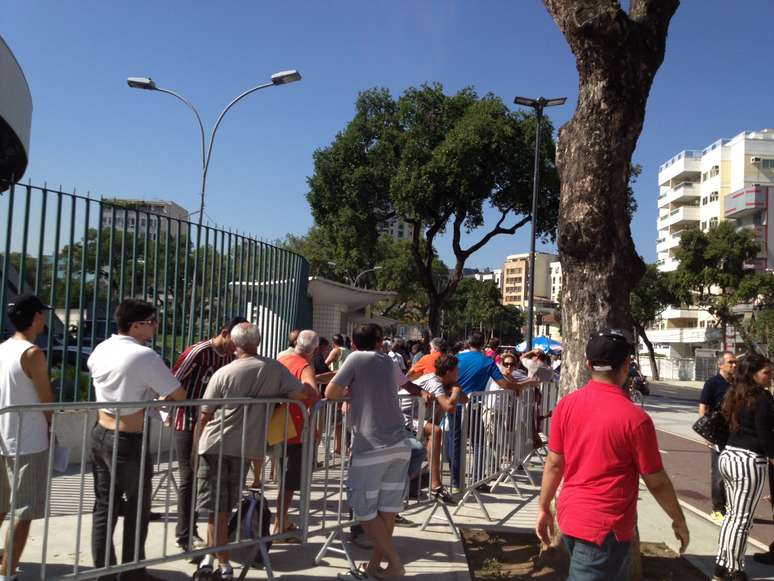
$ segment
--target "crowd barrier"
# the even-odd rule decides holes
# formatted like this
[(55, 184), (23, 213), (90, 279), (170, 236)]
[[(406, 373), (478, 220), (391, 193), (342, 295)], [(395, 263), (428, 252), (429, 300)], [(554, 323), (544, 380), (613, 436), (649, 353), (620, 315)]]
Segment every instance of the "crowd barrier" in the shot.
[[(34, 527), (42, 527), (40, 546), (28, 546), (22, 558), (28, 578), (92, 579), (135, 569), (195, 558), (220, 550), (240, 555), (243, 579), (250, 567), (262, 566), (270, 580), (274, 577), (268, 550), (271, 543), (295, 540), (303, 545), (320, 536), (324, 541), (314, 560), (318, 564), (330, 550), (342, 554), (354, 569), (345, 531), (356, 525), (346, 499), (350, 434), (348, 407), (349, 401), (320, 400), (308, 411), (301, 403), (278, 399), (241, 399), (109, 404), (118, 420), (123, 410), (141, 407), (146, 409), (141, 438), (141, 463), (137, 481), (153, 483), (138, 488), (139, 506), (147, 496), (162, 522), (153, 524), (144, 559), (139, 550), (140, 514), (133, 524), (135, 554), (124, 562), (93, 568), (90, 525), (92, 508), (89, 498), (93, 480), (89, 459), (96, 411), (106, 405), (94, 402), (14, 406), (0, 410), (0, 418), (15, 416), (17, 434), (21, 433), (25, 414), (51, 412), (50, 448), (55, 450), (59, 424), (68, 423), (71, 441), (74, 423), (78, 426), (78, 442), (65, 442), (80, 460), (61, 477), (54, 475), (55, 454), (49, 454), (45, 486), (45, 517)], [(419, 397), (400, 395), (408, 434), (417, 450), (414, 477), (404, 491), (404, 515), (421, 515), (423, 531), (436, 521), (460, 536), (453, 517), (468, 502), (474, 499), (486, 519), (491, 520), (478, 487), (490, 483), (494, 489), (507, 481), (520, 496), (519, 479), (525, 477), (534, 485), (526, 466), (535, 451), (539, 415), (547, 415), (557, 393), (556, 384), (543, 384), (539, 389), (529, 388), (519, 395), (511, 391), (490, 391), (471, 394), (467, 403), (445, 410), (437, 400), (426, 405)], [(180, 549), (176, 544), (177, 498), (181, 485), (173, 424), (153, 419), (165, 413), (173, 417), (178, 408), (208, 406), (224, 409), (214, 419), (219, 441), (227, 426), (227, 413), (242, 413), (239, 429), (240, 468), (238, 476), (242, 493), (259, 498), (257, 525), (249, 536), (244, 531), (242, 510), (234, 511), (233, 533), (216, 547)], [(294, 406), (305, 420), (300, 438), (301, 488), (292, 500), (286, 521), (280, 510), (278, 533), (264, 523), (265, 507), (271, 508), (273, 522), (279, 505), (284, 504), (289, 453), (287, 440), (295, 434), (290, 409)], [(125, 504), (116, 494), (118, 440), (114, 438), (111, 457), (107, 539), (113, 538), (116, 516)], [(456, 508), (433, 495), (432, 487), (438, 480), (447, 490), (457, 492)], [(14, 522), (19, 474), (18, 457), (13, 463), (11, 510), (6, 519)], [(217, 450), (216, 500), (220, 502), (224, 465), (223, 444)], [(248, 441), (260, 440), (260, 458), (274, 458), (265, 463), (246, 453)], [(261, 418), (267, 433), (263, 439), (247, 419)], [(195, 492), (190, 507), (189, 530), (193, 530), (196, 498)], [(206, 537), (206, 523), (198, 522), (200, 536)], [(297, 529), (285, 531), (290, 521), (299, 524)], [(40, 563), (39, 574), (30, 568), (30, 563)], [(234, 507), (216, 508), (216, 512), (231, 512)], [(9, 547), (13, 542), (13, 528), (9, 531)], [(74, 535), (61, 536), (63, 530), (74, 531)], [(268, 440), (279, 440), (272, 448)], [(117, 534), (116, 549), (122, 543)]]

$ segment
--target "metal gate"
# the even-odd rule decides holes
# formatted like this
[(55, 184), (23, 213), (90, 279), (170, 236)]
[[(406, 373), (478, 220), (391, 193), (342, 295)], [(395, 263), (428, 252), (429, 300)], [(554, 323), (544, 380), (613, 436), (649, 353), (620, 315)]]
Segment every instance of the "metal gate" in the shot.
[(30, 185), (15, 184), (0, 199), (0, 302), (1, 308), (0, 341), (13, 331), (5, 316), (5, 305), (17, 294), (34, 293), (54, 307), (49, 320), (48, 333), (39, 343), (46, 351), (58, 401), (90, 400), (91, 386), (85, 363), (93, 347), (116, 331), (113, 316), (117, 303), (129, 296), (151, 301), (157, 308), (159, 328), (152, 347), (170, 364), (189, 343), (214, 335), (228, 319), (239, 314), (257, 321), (263, 336), (262, 354), (273, 356), (285, 346), (287, 333), (299, 324), (299, 307), (306, 299), (308, 264), (302, 256), (243, 234), (191, 223), (168, 214), (149, 211), (149, 202), (98, 199)]

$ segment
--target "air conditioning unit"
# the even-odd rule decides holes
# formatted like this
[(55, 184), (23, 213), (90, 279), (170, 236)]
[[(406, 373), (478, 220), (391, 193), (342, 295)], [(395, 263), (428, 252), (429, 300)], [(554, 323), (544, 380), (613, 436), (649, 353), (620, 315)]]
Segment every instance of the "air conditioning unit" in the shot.
[(761, 157), (756, 156), (752, 156), (754, 157), (751, 157), (750, 162), (752, 164), (756, 164), (761, 162)]

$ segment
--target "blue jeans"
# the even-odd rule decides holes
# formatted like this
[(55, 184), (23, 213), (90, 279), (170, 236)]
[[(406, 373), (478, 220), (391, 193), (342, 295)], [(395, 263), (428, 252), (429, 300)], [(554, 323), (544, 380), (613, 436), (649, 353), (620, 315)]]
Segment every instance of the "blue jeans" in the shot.
[(601, 546), (591, 542), (565, 535), (563, 539), (571, 557), (568, 581), (626, 581), (628, 577), (629, 557), (631, 542), (620, 542), (616, 540), (614, 533), (610, 531)]

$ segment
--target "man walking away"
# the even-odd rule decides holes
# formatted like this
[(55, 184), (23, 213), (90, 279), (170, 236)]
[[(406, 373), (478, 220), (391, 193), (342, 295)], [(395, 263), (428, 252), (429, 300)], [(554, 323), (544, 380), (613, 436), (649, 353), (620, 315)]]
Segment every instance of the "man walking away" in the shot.
[[(288, 510), (295, 491), (300, 490), (301, 484), (302, 452), (302, 436), (304, 425), (304, 417), (298, 405), (291, 405), (289, 409), (289, 415), (293, 422), (297, 435), (287, 441), (286, 454), (283, 454), (280, 463), (280, 472), (278, 480), (283, 487), (279, 497), (274, 526), (273, 535), (298, 530), (296, 526), (288, 522)], [(279, 362), (286, 367), (293, 376), (307, 387), (307, 390), (314, 393), (314, 397), (306, 398), (303, 402), (308, 410), (320, 398), (315, 373), (311, 363), (313, 355), (319, 344), (319, 336), (312, 330), (303, 330), (297, 336), (295, 353), (279, 358)]]
[[(242, 317), (235, 317), (214, 337), (191, 345), (181, 353), (171, 370), (185, 391), (187, 401), (200, 399), (215, 371), (234, 360), (234, 346), (229, 335), (235, 325), (247, 321)], [(189, 531), (195, 481), (191, 460), (198, 407), (178, 407), (174, 416), (175, 441), (180, 481), (178, 485), (178, 515), (176, 529), (177, 544), (184, 552), (193, 548), (202, 548), (204, 541), (200, 538), (196, 527), (197, 515), (193, 514), (193, 527)]]
[[(247, 473), (251, 459), (264, 457), (267, 413), (264, 405), (229, 405), (225, 401), (222, 406), (202, 406), (196, 432), (201, 434), (198, 443), (198, 473), (197, 510), (208, 514), (208, 543), (211, 548), (228, 543), (228, 519), (231, 512), (239, 503), (244, 477)], [(256, 355), (262, 338), (258, 326), (248, 323), (241, 323), (232, 329), (230, 337), (236, 348), (236, 360), (214, 372), (202, 399), (281, 397), (300, 400), (315, 397), (316, 390), (300, 383), (276, 360)], [(233, 571), (226, 551), (206, 555), (199, 566), (199, 572), (205, 576), (213, 573), (214, 557), (218, 558), (220, 579), (233, 580)], [(250, 430), (249, 437), (244, 438), (244, 454), (242, 449), (244, 425)]]
[[(387, 354), (376, 351), (383, 333), (378, 325), (363, 325), (352, 335), (355, 348), (326, 389), (325, 396), (330, 399), (342, 399), (351, 396), (350, 421), (353, 438), (348, 484), (349, 503), (357, 520), (361, 523), (374, 547), (370, 563), (362, 564), (358, 573), (339, 574), (340, 579), (361, 579), (361, 574), (382, 578), (396, 578), (404, 575), (405, 571), (392, 539), (396, 515), (401, 509), (411, 451), (397, 395), (397, 388), (402, 387), (413, 395), (422, 395), (426, 401), (431, 401), (429, 394), (410, 382)], [(384, 558), (389, 565), (383, 570), (380, 565)]]
[[(98, 421), (92, 430), (91, 441), (91, 459), (93, 467), (95, 500), (92, 524), (92, 550), (95, 566), (99, 568), (117, 563), (112, 537), (121, 507), (124, 518), (122, 552), (122, 563), (135, 561), (135, 550), (140, 560), (145, 558), (144, 548), (150, 517), (153, 467), (149, 447), (146, 447), (144, 473), (140, 474), (145, 410), (141, 408), (121, 408), (119, 419), (117, 409), (106, 407), (99, 410)], [(145, 345), (154, 336), (157, 326), (155, 309), (150, 303), (136, 299), (126, 299), (117, 307), (115, 315), (118, 332), (95, 348), (87, 362), (92, 377), (96, 401), (110, 403), (151, 401), (157, 397), (175, 400), (184, 400), (185, 392), (157, 353)], [(121, 581), (155, 579), (142, 569), (121, 573)], [(114, 443), (117, 438), (116, 473), (111, 475)], [(108, 520), (111, 485), (114, 492), (112, 520)], [(139, 513), (139, 547), (135, 548), (135, 535)], [(102, 576), (102, 580), (116, 580), (116, 575)], [(142, 506), (138, 505), (142, 494)]]
[[(700, 417), (721, 409), (724, 397), (730, 386), (730, 381), (736, 367), (736, 358), (733, 352), (725, 351), (717, 359), (718, 373), (706, 381), (700, 395), (699, 413)], [(718, 462), (719, 456), (722, 451), (717, 445), (709, 444), (711, 448), (711, 493), (713, 509), (711, 516), (714, 521), (720, 524), (725, 518), (727, 502), (724, 484), (718, 468)]]
[[(13, 519), (13, 546), (10, 541), (10, 527), (6, 534), (5, 549), (0, 566), (0, 579), (16, 579), (15, 573), (28, 537), (31, 520), (44, 518), (48, 459), (48, 415), (41, 412), (27, 412), (20, 414), (0, 414), (0, 525), (10, 511), (12, 490), (16, 488), (16, 504)], [(33, 295), (16, 296), (5, 312), (16, 331), (14, 335), (0, 345), (0, 409), (15, 405), (49, 403), (54, 400), (49, 381), (46, 358), (42, 350), (34, 344), (35, 339), (43, 332), (46, 324), (44, 311), (51, 309)], [(14, 467), (16, 463), (17, 478), (14, 484)], [(18, 426), (22, 415), (20, 432)]]
[(684, 551), (689, 543), (689, 532), (672, 484), (663, 468), (652, 420), (645, 412), (631, 402), (621, 387), (626, 378), (633, 346), (622, 330), (605, 330), (592, 336), (586, 346), (587, 365), (591, 372), (592, 380), (580, 389), (562, 398), (554, 411), (548, 447), (549, 453), (543, 475), (536, 532), (542, 543), (549, 544), (553, 534), (554, 520), (551, 503), (562, 480), (562, 490), (558, 502), (558, 524), (571, 557), (569, 581), (623, 581), (627, 579), (630, 546), (635, 533), (637, 518), (636, 507), (640, 475), (654, 498), (672, 520), (672, 528)]

